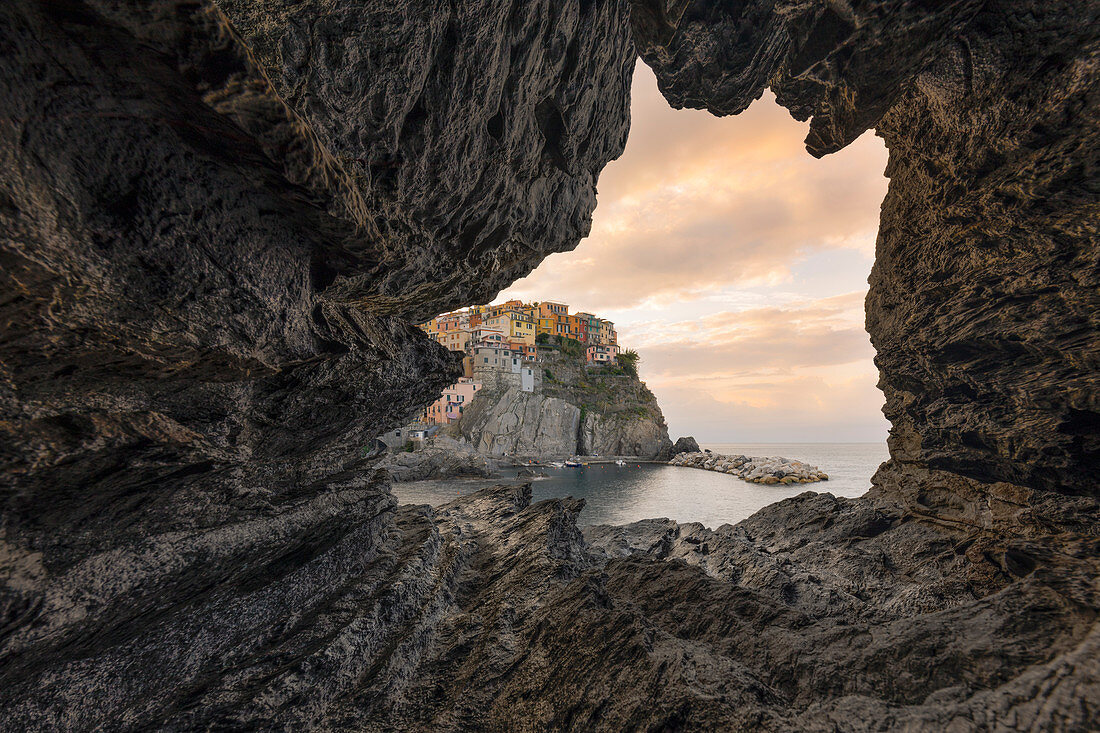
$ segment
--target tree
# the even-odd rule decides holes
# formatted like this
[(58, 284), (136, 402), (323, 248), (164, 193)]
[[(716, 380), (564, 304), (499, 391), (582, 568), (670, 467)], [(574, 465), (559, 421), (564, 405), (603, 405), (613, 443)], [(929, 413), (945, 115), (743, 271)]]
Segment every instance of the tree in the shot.
[(639, 354), (634, 349), (627, 349), (620, 352), (617, 357), (617, 361), (624, 372), (635, 378), (638, 378), (638, 373), (637, 366), (641, 359)]

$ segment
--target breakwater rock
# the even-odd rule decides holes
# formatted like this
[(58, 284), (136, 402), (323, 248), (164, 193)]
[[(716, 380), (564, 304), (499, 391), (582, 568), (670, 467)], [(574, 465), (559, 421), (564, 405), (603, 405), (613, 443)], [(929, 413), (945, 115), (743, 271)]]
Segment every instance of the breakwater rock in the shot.
[(752, 457), (741, 455), (724, 455), (702, 452), (680, 453), (669, 461), (669, 465), (690, 467), (726, 473), (737, 476), (745, 481), (764, 484), (782, 484), (811, 483), (828, 480), (828, 475), (816, 467), (799, 461), (781, 457)]

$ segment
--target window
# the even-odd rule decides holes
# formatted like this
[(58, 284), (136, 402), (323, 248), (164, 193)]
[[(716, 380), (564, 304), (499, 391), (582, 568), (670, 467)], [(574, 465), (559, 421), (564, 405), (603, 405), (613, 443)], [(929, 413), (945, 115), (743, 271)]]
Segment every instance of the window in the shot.
[(484, 363), (486, 363), (486, 365), (489, 361), (488, 357), (484, 357)]

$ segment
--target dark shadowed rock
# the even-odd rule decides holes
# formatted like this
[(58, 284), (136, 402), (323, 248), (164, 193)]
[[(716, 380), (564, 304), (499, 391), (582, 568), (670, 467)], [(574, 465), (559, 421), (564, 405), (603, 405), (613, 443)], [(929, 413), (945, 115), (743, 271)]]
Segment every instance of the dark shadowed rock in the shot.
[(683, 453), (691, 453), (700, 452), (700, 447), (694, 437), (689, 436), (685, 436), (677, 439), (672, 448), (671, 453), (671, 457)]
[[(663, 2), (422, 2), (15, 0), (0, 5), (0, 324), (0, 728), (7, 730), (1090, 730), (1100, 714), (1098, 303), (1098, 5), (1057, 0)], [(735, 114), (770, 86), (798, 119), (812, 118), (808, 150), (825, 155), (874, 127), (892, 152), (867, 316), (892, 425), (891, 455), (863, 500), (804, 494), (717, 530), (660, 520), (579, 534), (573, 499), (530, 504), (530, 487), (491, 488), (441, 508), (397, 507), (371, 448), (373, 436), (405, 422), (457, 375), (456, 360), (410, 323), (495, 292), (586, 233), (599, 169), (622, 150), (635, 43), (671, 102)]]
[(397, 451), (389, 453), (376, 466), (387, 470), (394, 481), (402, 482), (459, 477), (493, 477), (499, 467), (498, 462), (478, 453), (470, 446), (445, 436), (437, 435), (414, 451)]

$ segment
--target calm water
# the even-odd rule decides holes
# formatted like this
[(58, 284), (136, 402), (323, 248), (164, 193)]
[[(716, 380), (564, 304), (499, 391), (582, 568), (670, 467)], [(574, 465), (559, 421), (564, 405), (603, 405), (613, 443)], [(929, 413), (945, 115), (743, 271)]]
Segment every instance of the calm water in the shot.
[[(623, 524), (646, 518), (667, 517), (682, 522), (696, 521), (713, 528), (725, 523), (736, 523), (769, 504), (811, 489), (848, 497), (858, 497), (870, 489), (870, 477), (887, 457), (887, 446), (878, 444), (709, 444), (702, 446), (718, 453), (768, 456), (777, 455), (802, 460), (817, 466), (830, 475), (830, 481), (814, 484), (788, 486), (751, 484), (729, 475), (700, 470), (654, 464), (629, 464), (623, 467), (603, 464), (567, 469), (539, 468), (550, 477), (533, 481), (533, 501), (566, 496), (585, 498), (586, 505), (579, 518), (581, 524)], [(393, 490), (402, 503), (441, 504), (501, 480), (456, 480), (426, 481), (394, 485)]]

